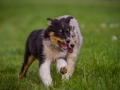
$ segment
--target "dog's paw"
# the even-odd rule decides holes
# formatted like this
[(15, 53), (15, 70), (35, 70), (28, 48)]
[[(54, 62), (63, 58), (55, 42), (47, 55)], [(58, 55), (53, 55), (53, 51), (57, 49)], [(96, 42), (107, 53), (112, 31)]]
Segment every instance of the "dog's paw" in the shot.
[(53, 85), (52, 81), (47, 81), (47, 80), (43, 82), (45, 86), (49, 87), (52, 86), (53, 86)]
[(61, 67), (60, 70), (61, 75), (62, 74), (66, 74), (67, 72), (67, 67)]
[(25, 77), (26, 75), (23, 74), (19, 74), (18, 77), (21, 78)]
[(53, 78), (48, 78), (48, 77), (44, 79), (42, 79), (43, 84), (48, 87), (51, 86), (53, 86), (52, 79)]
[(69, 80), (70, 76), (67, 72), (66, 74), (62, 75), (62, 80), (63, 82)]

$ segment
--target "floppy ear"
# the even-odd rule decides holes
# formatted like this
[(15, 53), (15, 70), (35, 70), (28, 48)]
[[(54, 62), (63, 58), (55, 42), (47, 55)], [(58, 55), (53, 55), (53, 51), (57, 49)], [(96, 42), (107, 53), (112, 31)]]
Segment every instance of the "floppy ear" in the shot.
[(52, 26), (57, 25), (59, 24), (59, 20), (57, 19), (55, 19), (47, 18), (48, 22), (49, 20), (48, 25)]
[(72, 16), (68, 16), (66, 19), (66, 23), (69, 24), (70, 20), (74, 18)]
[(49, 23), (47, 24), (52, 26), (52, 23), (53, 19), (49, 18), (47, 18), (48, 22)]

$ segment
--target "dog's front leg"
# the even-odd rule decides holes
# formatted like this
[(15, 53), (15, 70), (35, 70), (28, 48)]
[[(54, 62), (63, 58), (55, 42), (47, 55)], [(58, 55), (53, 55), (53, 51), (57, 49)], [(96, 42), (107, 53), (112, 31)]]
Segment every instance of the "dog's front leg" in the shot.
[(52, 85), (52, 80), (51, 76), (50, 71), (51, 60), (46, 60), (40, 65), (39, 72), (40, 76), (43, 83), (43, 84), (47, 86)]
[(76, 60), (77, 54), (73, 53), (69, 53), (67, 57), (67, 64), (68, 62), (67, 71), (68, 69), (67, 74), (68, 72), (67, 78), (71, 77), (74, 71), (75, 64)]
[(62, 76), (62, 80), (65, 80), (66, 79), (67, 71), (67, 63), (66, 59), (60, 58), (56, 60), (56, 64), (57, 70)]

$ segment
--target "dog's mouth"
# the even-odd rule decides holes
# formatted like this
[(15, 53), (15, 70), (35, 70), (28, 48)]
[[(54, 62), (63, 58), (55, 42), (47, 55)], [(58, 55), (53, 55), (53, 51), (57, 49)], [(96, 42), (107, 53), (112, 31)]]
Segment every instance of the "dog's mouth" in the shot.
[(73, 53), (73, 48), (68, 47), (68, 52)]
[(59, 41), (58, 42), (58, 43), (61, 49), (63, 50), (67, 50), (68, 47), (67, 44), (63, 43)]

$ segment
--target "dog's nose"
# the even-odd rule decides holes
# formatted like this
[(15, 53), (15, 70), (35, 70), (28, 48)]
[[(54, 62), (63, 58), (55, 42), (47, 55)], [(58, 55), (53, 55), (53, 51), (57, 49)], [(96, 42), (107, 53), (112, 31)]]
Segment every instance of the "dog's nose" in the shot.
[(73, 48), (75, 45), (73, 44), (69, 45)]
[(70, 41), (70, 39), (66, 39), (66, 42), (69, 43)]

